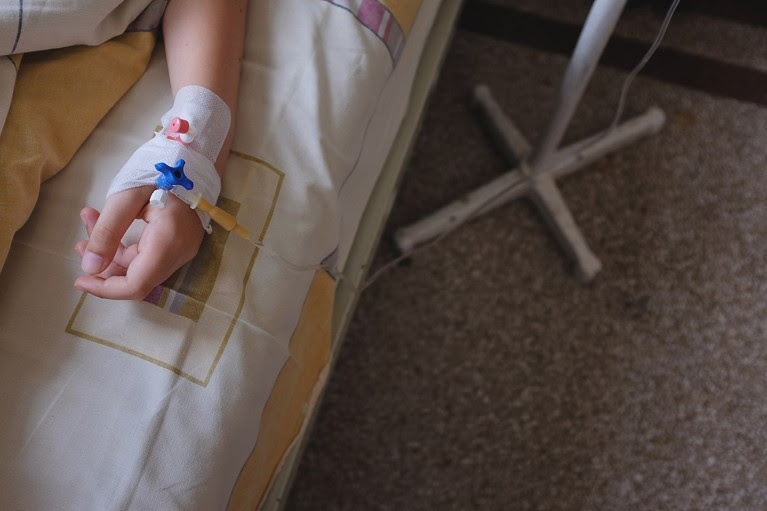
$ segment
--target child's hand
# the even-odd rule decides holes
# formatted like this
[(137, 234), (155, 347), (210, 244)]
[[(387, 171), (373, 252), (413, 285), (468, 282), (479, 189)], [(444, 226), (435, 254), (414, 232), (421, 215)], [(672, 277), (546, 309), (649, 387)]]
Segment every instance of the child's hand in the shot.
[[(162, 209), (148, 205), (148, 200), (155, 187), (143, 186), (122, 191), (109, 197), (101, 213), (92, 208), (86, 207), (80, 213), (90, 239), (79, 241), (75, 247), (82, 259), (82, 268), (87, 274), (76, 278), (74, 287), (103, 298), (140, 300), (146, 297), (152, 289), (170, 277), (174, 271), (194, 257), (198, 250), (205, 233), (196, 212), (170, 193), (166, 206)], [(135, 218), (143, 219), (147, 224), (137, 243), (126, 247), (120, 241)]]

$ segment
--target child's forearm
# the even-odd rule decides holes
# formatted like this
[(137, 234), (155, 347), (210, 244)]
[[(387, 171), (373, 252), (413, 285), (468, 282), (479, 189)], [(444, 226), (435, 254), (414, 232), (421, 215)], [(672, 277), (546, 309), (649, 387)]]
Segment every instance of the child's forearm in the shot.
[(198, 85), (208, 88), (224, 100), (231, 110), (232, 120), (228, 135), (215, 163), (216, 170), (222, 175), (233, 135), (239, 80), (245, 30), (247, 0), (170, 0), (164, 16), (163, 27), (166, 55), (173, 94), (186, 85)]

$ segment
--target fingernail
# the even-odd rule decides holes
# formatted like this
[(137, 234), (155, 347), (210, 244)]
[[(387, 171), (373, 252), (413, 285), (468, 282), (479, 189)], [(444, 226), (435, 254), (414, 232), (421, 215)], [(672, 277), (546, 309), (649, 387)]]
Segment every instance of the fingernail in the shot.
[(103, 264), (103, 258), (95, 253), (88, 251), (86, 251), (82, 258), (82, 262), (81, 266), (83, 271), (89, 274), (94, 274), (100, 272), (102, 268)]

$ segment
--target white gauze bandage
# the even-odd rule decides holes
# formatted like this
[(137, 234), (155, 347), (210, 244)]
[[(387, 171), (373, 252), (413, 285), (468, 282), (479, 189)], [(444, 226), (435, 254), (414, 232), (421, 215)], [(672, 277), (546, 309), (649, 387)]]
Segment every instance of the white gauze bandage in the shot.
[[(173, 107), (161, 117), (162, 129), (150, 140), (137, 149), (114, 178), (107, 193), (107, 197), (127, 189), (147, 185), (156, 186), (159, 174), (154, 165), (161, 162), (173, 167), (179, 159), (185, 160), (184, 173), (194, 184), (192, 191), (215, 206), (221, 187), (221, 181), (214, 165), (230, 128), (231, 116), (229, 108), (221, 98), (207, 88), (193, 85), (181, 88), (176, 94)], [(205, 230), (211, 233), (210, 218), (206, 213), (197, 211)]]

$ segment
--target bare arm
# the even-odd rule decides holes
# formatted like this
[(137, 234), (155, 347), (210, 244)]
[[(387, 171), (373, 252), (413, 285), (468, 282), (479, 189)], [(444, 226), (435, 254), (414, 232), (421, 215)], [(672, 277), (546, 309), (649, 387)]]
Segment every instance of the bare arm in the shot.
[(185, 85), (199, 85), (210, 89), (226, 102), (232, 113), (232, 126), (216, 163), (217, 170), (222, 175), (234, 130), (234, 122), (245, 30), (247, 0), (170, 0), (163, 21), (165, 47), (173, 95)]

